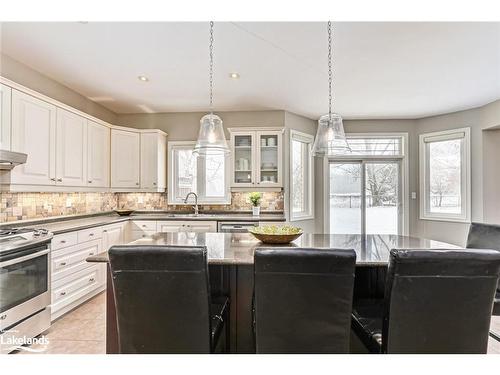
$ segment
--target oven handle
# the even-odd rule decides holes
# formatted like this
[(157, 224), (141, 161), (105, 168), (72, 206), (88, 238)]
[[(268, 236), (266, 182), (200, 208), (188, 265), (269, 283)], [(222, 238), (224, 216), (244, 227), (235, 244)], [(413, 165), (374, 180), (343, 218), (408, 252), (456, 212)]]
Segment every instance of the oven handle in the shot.
[(46, 250), (41, 251), (31, 254), (22, 257), (16, 258), (6, 261), (0, 263), (0, 268), (6, 267), (14, 264), (18, 263), (48, 254), (50, 250), (46, 248)]

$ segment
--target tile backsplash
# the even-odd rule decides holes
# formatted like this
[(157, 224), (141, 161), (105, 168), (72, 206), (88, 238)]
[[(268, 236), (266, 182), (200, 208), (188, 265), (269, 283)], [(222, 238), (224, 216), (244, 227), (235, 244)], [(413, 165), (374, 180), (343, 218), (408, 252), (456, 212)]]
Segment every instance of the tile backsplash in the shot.
[[(138, 210), (192, 210), (191, 205), (168, 205), (166, 193), (6, 193), (2, 192), (0, 202), (0, 223), (11, 221), (46, 218), (48, 217), (96, 213), (110, 211), (117, 208), (128, 208)], [(242, 211), (251, 210), (251, 205), (248, 199), (248, 192), (232, 192), (231, 204), (225, 205), (200, 205), (200, 210), (235, 211)], [(284, 207), (283, 192), (265, 192), (261, 202), (261, 210), (266, 211), (282, 211)]]

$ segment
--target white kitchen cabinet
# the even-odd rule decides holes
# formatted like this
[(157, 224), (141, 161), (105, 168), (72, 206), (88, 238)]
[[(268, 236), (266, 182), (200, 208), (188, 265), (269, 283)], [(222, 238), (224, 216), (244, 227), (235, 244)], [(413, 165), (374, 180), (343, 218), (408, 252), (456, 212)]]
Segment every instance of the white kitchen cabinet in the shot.
[(140, 186), (140, 132), (111, 129), (111, 188), (138, 190)]
[(141, 174), (140, 183), (141, 191), (150, 191), (163, 192), (166, 188), (166, 147), (167, 149), (166, 135), (162, 132), (155, 131), (150, 133), (141, 133)]
[(87, 186), (87, 119), (83, 117), (63, 109), (57, 107), (56, 150), (56, 185), (67, 186)]
[(0, 150), (11, 150), (11, 97), (12, 91), (10, 87), (0, 84)]
[(27, 162), (14, 168), (10, 173), (10, 184), (16, 184), (39, 185), (56, 185), (56, 107), (44, 101), (16, 90), (12, 88), (12, 107), (11, 150), (28, 154)]
[(202, 233), (207, 232), (217, 232), (217, 221), (196, 221), (157, 221), (157, 232), (198, 232)]
[(115, 245), (119, 245), (124, 243), (124, 228), (126, 223), (119, 223), (103, 227), (102, 239), (102, 243), (103, 251), (107, 251), (111, 247)]
[(283, 188), (282, 175), (282, 159), (283, 153), (282, 140), (283, 128), (278, 128), (230, 128), (232, 156), (231, 186), (241, 188)]
[(109, 187), (110, 161), (110, 130), (108, 127), (89, 120), (87, 130), (87, 186), (100, 188)]

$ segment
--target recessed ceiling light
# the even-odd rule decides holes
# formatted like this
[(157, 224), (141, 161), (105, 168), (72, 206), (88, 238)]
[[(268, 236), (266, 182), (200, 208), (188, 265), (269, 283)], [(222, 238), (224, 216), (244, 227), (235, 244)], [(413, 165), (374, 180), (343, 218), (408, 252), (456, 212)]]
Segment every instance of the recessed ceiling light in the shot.
[(240, 74), (236, 72), (233, 72), (229, 74), (229, 77), (233, 79), (238, 79), (240, 78)]
[(149, 81), (148, 77), (140, 75), (140, 76), (137, 77), (140, 81), (147, 82)]

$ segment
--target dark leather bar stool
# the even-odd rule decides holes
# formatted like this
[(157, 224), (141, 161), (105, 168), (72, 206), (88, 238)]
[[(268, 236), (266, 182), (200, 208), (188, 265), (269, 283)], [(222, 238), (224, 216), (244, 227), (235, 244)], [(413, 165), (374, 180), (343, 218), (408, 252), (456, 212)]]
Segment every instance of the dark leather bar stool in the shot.
[(350, 324), (356, 256), (354, 250), (284, 248), (272, 249), (258, 248), (255, 252), (255, 333), (257, 353), (345, 353), (349, 352)]
[(227, 298), (212, 302), (209, 290), (207, 251), (205, 247), (131, 246), (112, 246), (109, 251), (109, 258), (115, 298), (120, 353), (208, 353), (215, 352), (219, 338), (223, 331), (225, 319), (229, 308)]
[[(466, 246), (467, 248), (484, 249), (492, 249), (500, 251), (500, 225), (477, 223), (473, 222), (470, 226)], [(500, 280), (499, 282), (497, 288), (492, 314), (493, 315), (500, 315)]]
[(500, 252), (489, 250), (391, 250), (384, 301), (355, 301), (353, 315), (353, 330), (371, 352), (393, 353), (486, 353), (492, 305), (500, 270)]

